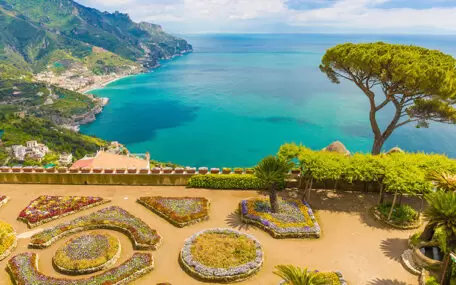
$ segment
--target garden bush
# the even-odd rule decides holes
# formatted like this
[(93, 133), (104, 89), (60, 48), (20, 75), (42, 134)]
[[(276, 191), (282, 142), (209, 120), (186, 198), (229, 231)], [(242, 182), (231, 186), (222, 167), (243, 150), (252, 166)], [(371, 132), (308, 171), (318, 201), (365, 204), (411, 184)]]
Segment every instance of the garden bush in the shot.
[(221, 189), (263, 189), (264, 187), (261, 182), (258, 178), (251, 174), (243, 174), (241, 175), (237, 174), (217, 175), (208, 174), (204, 175), (196, 175), (190, 178), (188, 186), (192, 188), (198, 188)]
[[(394, 223), (398, 225), (407, 225), (415, 223), (418, 219), (418, 215), (417, 211), (410, 206), (405, 204), (403, 205), (396, 205), (392, 213), (391, 220)], [(386, 220), (390, 211), (392, 204), (390, 203), (384, 203), (386, 204), (381, 204), (377, 206), (377, 209), (385, 220)]]

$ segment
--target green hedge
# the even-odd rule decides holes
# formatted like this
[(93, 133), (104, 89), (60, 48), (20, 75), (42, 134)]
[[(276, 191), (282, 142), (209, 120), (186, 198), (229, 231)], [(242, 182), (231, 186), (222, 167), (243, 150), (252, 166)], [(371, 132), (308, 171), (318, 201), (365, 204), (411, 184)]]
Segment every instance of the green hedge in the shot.
[(429, 173), (436, 171), (456, 174), (456, 160), (448, 158), (444, 155), (435, 154), (413, 153), (401, 153), (383, 154), (375, 156), (368, 154), (364, 154), (358, 153), (351, 156), (347, 156), (333, 152), (319, 151), (314, 151), (308, 148), (294, 144), (285, 144), (279, 149), (278, 156), (285, 159), (293, 159), (298, 161), (302, 172), (305, 177), (317, 181), (345, 181), (351, 183), (357, 182), (374, 183), (382, 183), (387, 191), (411, 194), (419, 194), (426, 193), (432, 190), (433, 184), (426, 178)]
[(253, 175), (249, 174), (245, 174), (241, 175), (237, 174), (228, 174), (224, 175), (214, 174), (208, 174), (204, 175), (196, 175), (191, 177), (188, 183), (188, 187), (195, 188), (221, 189), (260, 189), (264, 188), (260, 180)]

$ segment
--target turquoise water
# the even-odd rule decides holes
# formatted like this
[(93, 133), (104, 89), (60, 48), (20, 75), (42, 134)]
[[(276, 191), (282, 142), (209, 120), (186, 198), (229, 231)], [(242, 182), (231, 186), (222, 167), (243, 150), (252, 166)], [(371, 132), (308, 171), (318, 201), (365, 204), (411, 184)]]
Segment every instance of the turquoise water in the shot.
[[(113, 83), (103, 89), (92, 91), (95, 95), (111, 98), (110, 103), (95, 122), (81, 127), (81, 132), (124, 143), (133, 152), (150, 152), (153, 159), (173, 162), (188, 166), (229, 167), (247, 167), (253, 165), (264, 156), (276, 153), (280, 145), (286, 142), (298, 142), (315, 149), (321, 149), (336, 140), (342, 141), (350, 151), (369, 152), (372, 143), (370, 126), (368, 120), (368, 99), (356, 88), (349, 83), (333, 84), (319, 71), (318, 67), (325, 50), (338, 43), (376, 41), (414, 44), (438, 49), (456, 56), (456, 38), (449, 36), (383, 36), (337, 35), (191, 35), (184, 37), (194, 45), (194, 53), (162, 63), (162, 67), (150, 73), (126, 78)], [(411, 125), (397, 130), (386, 144), (386, 148), (397, 146), (412, 151), (443, 152), (456, 157), (456, 151), (452, 144), (456, 139), (456, 126), (432, 124), (430, 129), (417, 129)], [(387, 118), (390, 110), (386, 110), (381, 116)]]

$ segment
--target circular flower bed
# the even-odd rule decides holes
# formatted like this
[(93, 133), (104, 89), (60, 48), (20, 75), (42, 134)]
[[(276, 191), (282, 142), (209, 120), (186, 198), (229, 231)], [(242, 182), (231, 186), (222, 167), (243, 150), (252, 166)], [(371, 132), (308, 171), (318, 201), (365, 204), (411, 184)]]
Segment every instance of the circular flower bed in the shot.
[(69, 240), (64, 246), (57, 250), (53, 259), (53, 263), (58, 270), (64, 273), (71, 274), (84, 274), (91, 273), (105, 269), (115, 264), (120, 255), (121, 247), (118, 239), (108, 234), (100, 233), (93, 233), (91, 234), (85, 234)]
[(246, 234), (230, 229), (217, 229), (219, 228), (201, 231), (187, 239), (180, 255), (180, 261), (184, 269), (193, 277), (204, 281), (217, 282), (232, 282), (244, 280), (258, 272), (263, 263), (263, 252), (260, 244), (257, 239), (250, 235)]
[(392, 213), (390, 221), (388, 220), (388, 216), (391, 208), (391, 204), (381, 204), (377, 206), (372, 208), (370, 211), (374, 218), (380, 222), (394, 228), (406, 230), (419, 228), (421, 225), (421, 220), (417, 211), (408, 205), (396, 205)]

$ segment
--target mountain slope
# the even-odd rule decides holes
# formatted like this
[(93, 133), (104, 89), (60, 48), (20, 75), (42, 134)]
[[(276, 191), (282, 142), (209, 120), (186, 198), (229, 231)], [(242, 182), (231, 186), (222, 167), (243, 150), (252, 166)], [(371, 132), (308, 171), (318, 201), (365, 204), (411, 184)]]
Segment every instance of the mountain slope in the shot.
[[(2, 46), (14, 50), (18, 50), (26, 62), (32, 62), (41, 58), (51, 50), (63, 49), (70, 54), (79, 58), (83, 58), (91, 53), (90, 46), (99, 47), (132, 61), (138, 61), (146, 67), (151, 67), (156, 65), (160, 59), (166, 59), (192, 50), (191, 46), (186, 41), (167, 34), (157, 25), (146, 23), (136, 23), (131, 20), (128, 15), (117, 12), (113, 13), (101, 12), (95, 9), (85, 7), (71, 0), (0, 0), (0, 7), (3, 11), (0, 22), (9, 24), (2, 24), (1, 28), (6, 32), (5, 37), (0, 38)], [(18, 29), (22, 31), (26, 30), (30, 32), (20, 36), (16, 33)]]

